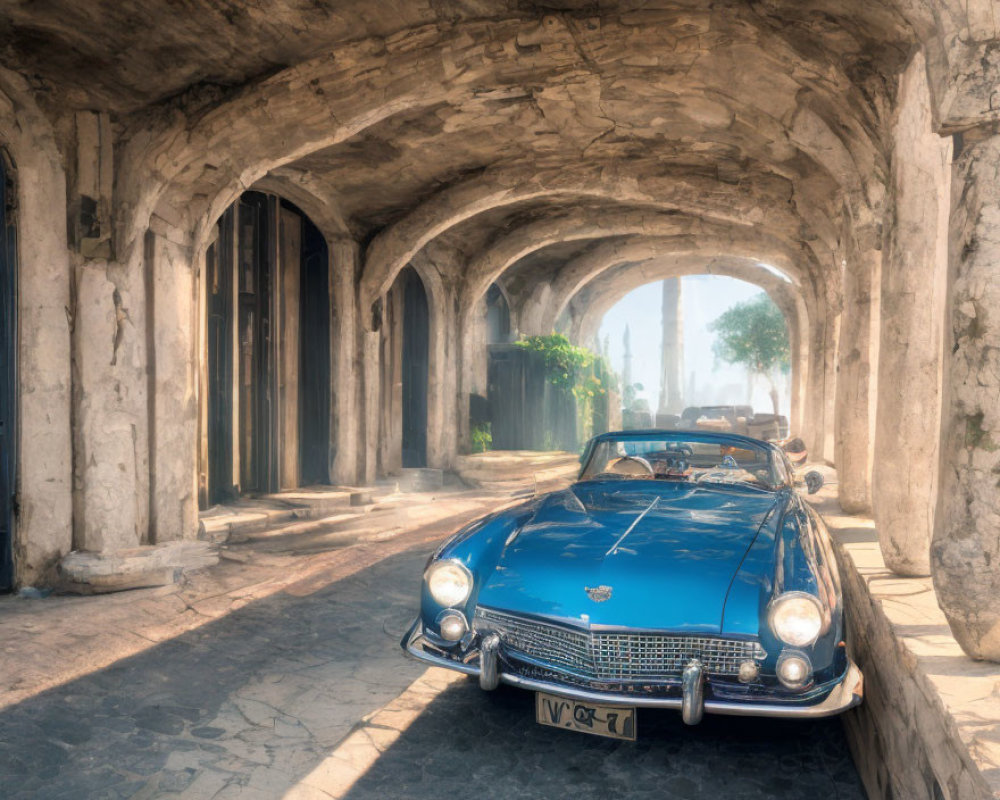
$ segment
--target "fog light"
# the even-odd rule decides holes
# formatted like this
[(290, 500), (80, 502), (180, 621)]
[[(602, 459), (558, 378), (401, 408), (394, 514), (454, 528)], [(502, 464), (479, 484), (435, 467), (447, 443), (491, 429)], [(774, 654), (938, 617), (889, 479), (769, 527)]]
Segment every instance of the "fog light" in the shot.
[(739, 664), (738, 680), (742, 683), (751, 683), (757, 680), (760, 671), (759, 666), (754, 660), (745, 660)]
[(785, 687), (795, 690), (800, 689), (809, 684), (812, 678), (812, 671), (810, 662), (804, 655), (796, 654), (787, 654), (780, 657), (777, 666), (777, 674), (780, 681)]
[(448, 641), (458, 641), (463, 637), (468, 630), (468, 625), (466, 619), (460, 612), (453, 610), (445, 610), (438, 616), (437, 621), (441, 637)]

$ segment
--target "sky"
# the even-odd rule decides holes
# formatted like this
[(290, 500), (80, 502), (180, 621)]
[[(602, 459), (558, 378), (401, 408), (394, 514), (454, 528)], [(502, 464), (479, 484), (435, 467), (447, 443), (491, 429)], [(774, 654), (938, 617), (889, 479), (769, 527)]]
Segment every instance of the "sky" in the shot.
[[(739, 280), (721, 276), (704, 275), (682, 277), (682, 305), (684, 320), (684, 343), (685, 405), (745, 404), (748, 400), (747, 370), (718, 361), (713, 352), (714, 334), (708, 330), (709, 324), (730, 307), (761, 294), (761, 288)], [(661, 316), (662, 282), (655, 282), (634, 290), (611, 308), (604, 318), (599, 333), (602, 346), (607, 338), (611, 366), (621, 377), (624, 364), (623, 336), (626, 324), (630, 327), (632, 356), (632, 379), (645, 387), (638, 395), (647, 399), (653, 412), (658, 407), (660, 386)], [(771, 413), (767, 381), (756, 379), (750, 403), (757, 412)], [(786, 379), (779, 387), (779, 412), (786, 415), (789, 411), (789, 393)]]

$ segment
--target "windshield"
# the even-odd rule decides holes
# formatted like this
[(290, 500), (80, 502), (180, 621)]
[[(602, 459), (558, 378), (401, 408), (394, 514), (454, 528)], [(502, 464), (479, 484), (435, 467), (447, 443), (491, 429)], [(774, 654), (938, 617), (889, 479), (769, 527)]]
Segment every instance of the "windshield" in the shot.
[(720, 438), (713, 439), (692, 435), (637, 436), (625, 434), (620, 437), (602, 437), (592, 444), (580, 479), (658, 480), (708, 484), (738, 484), (771, 490), (776, 490), (788, 485), (788, 476), (765, 446), (757, 446), (741, 440)]

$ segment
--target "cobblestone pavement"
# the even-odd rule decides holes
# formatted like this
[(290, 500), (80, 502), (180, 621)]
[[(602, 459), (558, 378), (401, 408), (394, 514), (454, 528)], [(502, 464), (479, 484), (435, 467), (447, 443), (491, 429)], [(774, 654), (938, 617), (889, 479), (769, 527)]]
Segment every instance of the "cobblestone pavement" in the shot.
[(622, 743), (536, 726), (530, 695), (507, 688), (486, 696), (468, 678), (405, 660), (397, 644), (414, 611), (422, 565), (439, 531), (425, 531), (409, 547), (364, 568), (300, 581), (133, 655), (0, 710), (0, 798), (181, 798), (439, 798), (461, 793), (490, 798), (862, 798), (863, 793), (837, 720), (799, 723), (708, 717), (700, 727), (687, 728), (672, 711), (640, 713), (638, 743)]

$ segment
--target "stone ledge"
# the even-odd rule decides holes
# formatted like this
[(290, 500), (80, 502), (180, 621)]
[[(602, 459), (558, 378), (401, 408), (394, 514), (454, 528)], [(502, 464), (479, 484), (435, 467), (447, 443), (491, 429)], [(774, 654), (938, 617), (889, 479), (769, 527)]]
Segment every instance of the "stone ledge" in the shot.
[(882, 560), (874, 525), (870, 519), (845, 515), (827, 489), (814, 504), (824, 517), (837, 546), (854, 656), (865, 673), (865, 704), (844, 718), (852, 751), (869, 796), (878, 800), (939, 800), (975, 800), (1000, 798), (1000, 664), (974, 661), (965, 655), (955, 640), (937, 603), (931, 578), (900, 578), (889, 571)]
[(143, 588), (166, 586), (177, 583), (184, 572), (214, 566), (219, 560), (217, 549), (211, 544), (201, 541), (179, 541), (156, 545), (151, 545), (104, 553), (76, 551), (67, 554), (58, 565), (59, 578), (58, 591), (75, 594), (96, 594)]

